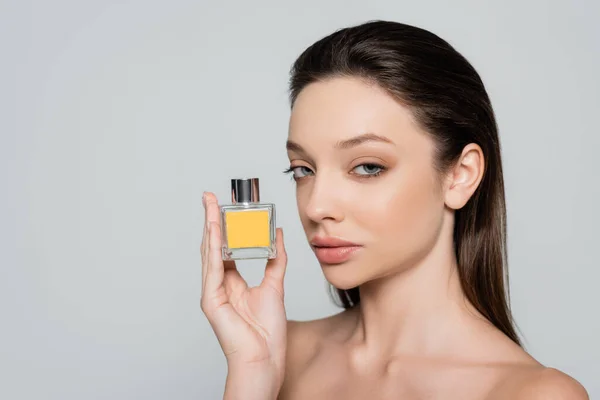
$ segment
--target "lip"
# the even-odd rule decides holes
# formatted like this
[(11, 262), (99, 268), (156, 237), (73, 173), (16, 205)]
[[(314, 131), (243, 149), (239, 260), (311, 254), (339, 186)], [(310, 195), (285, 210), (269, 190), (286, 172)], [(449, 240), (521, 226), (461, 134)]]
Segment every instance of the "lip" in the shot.
[(316, 236), (309, 243), (314, 247), (354, 247), (359, 246), (358, 244), (338, 238), (334, 237), (330, 237)]
[(356, 252), (362, 248), (361, 245), (341, 239), (333, 237), (315, 237), (310, 243), (320, 263), (327, 264), (340, 264), (347, 261), (354, 256)]

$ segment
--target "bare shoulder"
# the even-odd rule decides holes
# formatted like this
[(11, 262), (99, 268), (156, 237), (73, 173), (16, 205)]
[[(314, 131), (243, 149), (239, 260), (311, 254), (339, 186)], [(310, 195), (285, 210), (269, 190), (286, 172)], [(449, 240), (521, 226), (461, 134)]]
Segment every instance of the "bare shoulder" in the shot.
[(556, 369), (545, 366), (528, 353), (525, 349), (508, 338), (494, 327), (488, 331), (480, 342), (482, 353), (488, 354), (494, 361), (490, 365), (495, 365), (496, 377), (487, 398), (493, 400), (513, 399), (522, 400), (539, 400), (543, 399), (556, 400), (589, 400), (589, 396), (583, 386), (574, 378)]
[(309, 362), (323, 344), (323, 340), (336, 329), (343, 318), (344, 312), (323, 318), (307, 321), (287, 320), (287, 340), (286, 367), (292, 370), (295, 370)]
[(286, 369), (296, 369), (310, 359), (316, 351), (318, 347), (318, 325), (317, 321), (307, 321), (287, 320), (287, 340), (286, 363)]
[(312, 362), (318, 355), (325, 345), (326, 338), (331, 337), (336, 330), (339, 330), (339, 323), (345, 319), (344, 314), (346, 313), (343, 312), (324, 318), (306, 321), (287, 320), (287, 329), (286, 366), (284, 381), (278, 399), (284, 399), (289, 398), (291, 393), (296, 393), (299, 382), (302, 375), (310, 366)]
[(589, 400), (588, 394), (584, 387), (574, 378), (554, 368), (540, 367), (521, 375), (520, 379), (512, 381), (515, 383), (506, 391), (506, 398), (538, 400), (536, 399), (577, 400)]
[(557, 399), (588, 400), (589, 396), (583, 386), (576, 380), (570, 376), (554, 368), (544, 368), (525, 380), (517, 391), (516, 399)]

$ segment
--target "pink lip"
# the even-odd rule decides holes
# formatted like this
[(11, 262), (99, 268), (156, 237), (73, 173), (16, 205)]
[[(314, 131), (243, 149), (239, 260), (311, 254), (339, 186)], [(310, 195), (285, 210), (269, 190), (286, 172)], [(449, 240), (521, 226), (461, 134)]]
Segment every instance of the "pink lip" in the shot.
[(317, 257), (320, 262), (326, 264), (339, 264), (349, 260), (353, 256), (355, 252), (361, 248), (361, 246), (348, 246), (344, 247), (315, 247), (314, 250)]
[(316, 237), (310, 242), (319, 261), (326, 264), (339, 264), (349, 260), (362, 246), (348, 241), (332, 237)]
[(342, 247), (355, 246), (359, 246), (358, 244), (341, 239), (333, 237), (327, 237), (315, 236), (310, 242), (312, 246), (321, 247)]

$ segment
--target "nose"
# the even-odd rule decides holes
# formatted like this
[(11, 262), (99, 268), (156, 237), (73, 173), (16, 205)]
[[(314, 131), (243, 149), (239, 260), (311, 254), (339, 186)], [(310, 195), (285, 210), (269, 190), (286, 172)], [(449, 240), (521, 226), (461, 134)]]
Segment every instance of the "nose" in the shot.
[(305, 212), (308, 218), (317, 223), (326, 220), (342, 221), (344, 217), (343, 209), (340, 207), (342, 198), (339, 188), (333, 179), (328, 179), (326, 175), (323, 174), (315, 176), (314, 180), (308, 196), (308, 202), (306, 203)]

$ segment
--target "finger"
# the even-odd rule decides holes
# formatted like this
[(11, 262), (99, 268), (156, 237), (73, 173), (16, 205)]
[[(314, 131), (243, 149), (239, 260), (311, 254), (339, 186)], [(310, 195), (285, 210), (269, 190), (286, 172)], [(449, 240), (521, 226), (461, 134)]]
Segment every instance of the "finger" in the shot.
[(205, 251), (207, 239), (207, 230), (208, 222), (206, 219), (206, 212), (204, 200), (204, 193), (203, 195), (202, 202), (204, 210), (205, 217), (204, 218), (203, 231), (201, 243), (200, 247), (202, 266), (202, 279), (204, 283), (206, 267), (205, 266), (206, 262), (205, 255)]
[(205, 200), (206, 192), (204, 192), (202, 198), (202, 202), (204, 210), (204, 223), (202, 240), (201, 245), (201, 251), (202, 273), (202, 286), (203, 290), (206, 281), (207, 265), (208, 260), (207, 259), (208, 235), (208, 224), (209, 222), (206, 217), (207, 214)]
[[(209, 265), (208, 253), (209, 255), (208, 234), (208, 225), (212, 222), (219, 223), (218, 214), (219, 214), (218, 205), (216, 202), (216, 196), (211, 192), (203, 192), (203, 204), (205, 212), (205, 239), (203, 242), (203, 258), (204, 260), (203, 265)], [(207, 268), (203, 268), (203, 290), (205, 286), (207, 272)], [(214, 211), (212, 211), (213, 207), (217, 209), (216, 214), (217, 212), (216, 218), (214, 215)]]
[(205, 222), (203, 232), (203, 237), (201, 247), (201, 251), (202, 273), (202, 278), (203, 286), (206, 279), (206, 274), (207, 270), (206, 266), (207, 264), (206, 251), (208, 238), (207, 237), (208, 229), (207, 225), (208, 225), (206, 221)]
[(206, 207), (206, 217), (208, 221), (213, 222), (220, 225), (220, 211), (217, 199), (215, 195), (211, 192), (207, 192), (205, 197)]
[(221, 233), (219, 224), (211, 222), (209, 228), (209, 240), (207, 257), (208, 261), (206, 281), (205, 290), (209, 293), (213, 292), (223, 285), (224, 271), (221, 249)]
[[(213, 229), (217, 224), (220, 228), (220, 211), (216, 196), (211, 192), (205, 192), (204, 200), (205, 202), (205, 218), (207, 222), (211, 227)], [(210, 245), (207, 245), (205, 251), (205, 256), (207, 261), (207, 265), (211, 265), (210, 256)], [(219, 232), (219, 243), (221, 242), (220, 237), (221, 237)], [(221, 249), (219, 249), (219, 254), (221, 254)], [(209, 243), (214, 241), (212, 238)], [(208, 272), (208, 267), (207, 269), (206, 275)], [(222, 264), (222, 258), (221, 261)]]
[(265, 271), (265, 275), (262, 282), (269, 281), (276, 285), (283, 293), (283, 282), (287, 265), (287, 255), (285, 249), (283, 237), (283, 232), (282, 228), (277, 228), (276, 233), (276, 258), (268, 260)]
[(210, 245), (210, 222), (206, 221), (205, 224), (205, 239), (203, 240), (202, 255), (202, 271), (203, 275), (202, 280), (202, 293), (204, 293), (206, 285), (208, 272), (209, 258), (208, 256), (209, 252), (208, 250)]

